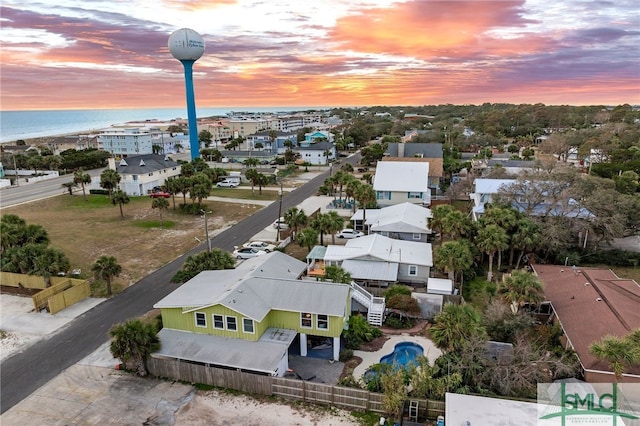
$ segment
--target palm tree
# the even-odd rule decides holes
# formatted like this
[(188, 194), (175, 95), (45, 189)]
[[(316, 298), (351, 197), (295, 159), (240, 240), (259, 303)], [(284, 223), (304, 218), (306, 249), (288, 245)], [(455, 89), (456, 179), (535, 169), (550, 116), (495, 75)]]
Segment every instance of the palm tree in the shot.
[(112, 295), (112, 279), (119, 276), (122, 271), (122, 266), (118, 264), (116, 258), (112, 256), (100, 256), (92, 266), (91, 270), (94, 274), (95, 279), (104, 280), (107, 286), (107, 292), (109, 296)]
[(469, 244), (467, 240), (459, 240), (455, 241), (448, 241), (434, 249), (434, 262), (437, 267), (449, 273), (449, 277), (455, 285), (456, 279), (456, 272), (460, 271), (460, 294), (462, 294), (464, 271), (470, 268), (473, 264), (473, 255)]
[(481, 315), (474, 307), (468, 304), (458, 304), (446, 303), (441, 312), (435, 316), (433, 325), (429, 330), (430, 336), (436, 346), (442, 350), (449, 352), (455, 351), (461, 348), (465, 342), (475, 337), (485, 335), (485, 331), (481, 323)]
[(344, 225), (344, 220), (334, 209), (326, 214), (327, 228), (327, 232), (331, 233), (332, 239), (332, 244), (335, 244), (335, 237), (336, 233), (342, 230)]
[(351, 274), (339, 266), (332, 265), (325, 268), (325, 278), (333, 282), (338, 283), (350, 284), (352, 280)]
[(621, 380), (627, 366), (640, 362), (640, 351), (637, 345), (633, 345), (633, 338), (622, 339), (616, 336), (604, 336), (601, 341), (592, 343), (589, 349), (590, 353), (600, 360), (608, 362), (614, 374), (617, 382)]
[(315, 229), (319, 233), (320, 237), (320, 244), (324, 246), (324, 235), (329, 232), (332, 227), (328, 214), (318, 213), (315, 218), (311, 220), (310, 224), (311, 228)]
[(186, 260), (181, 270), (172, 277), (171, 282), (183, 283), (198, 275), (201, 271), (212, 270), (234, 269), (236, 261), (230, 253), (222, 250), (219, 248), (214, 248), (210, 252), (206, 251), (195, 255), (189, 256)]
[(71, 181), (72, 182), (67, 182), (60, 185), (65, 188), (66, 188), (69, 194), (69, 195), (73, 195), (73, 188), (77, 186), (75, 182)]
[(489, 270), (487, 280), (491, 281), (493, 274), (492, 270), (493, 264), (493, 260), (495, 253), (508, 247), (508, 242), (507, 244), (508, 237), (505, 231), (497, 225), (491, 224), (480, 228), (476, 237), (476, 244), (478, 249), (489, 256)]
[(172, 198), (173, 209), (175, 210), (176, 206), (175, 201), (175, 196), (180, 190), (179, 184), (178, 177), (170, 177), (165, 180), (165, 184), (167, 191), (171, 194)]
[(345, 189), (345, 197), (348, 198), (350, 197), (354, 200), (352, 208), (353, 214), (354, 212), (355, 214), (357, 202), (356, 204), (355, 199), (356, 194), (359, 189), (359, 188), (364, 184), (359, 181), (355, 179), (352, 179), (347, 182)]
[(450, 238), (454, 240), (468, 235), (471, 226), (468, 217), (460, 211), (456, 209), (452, 209), (444, 218), (441, 218), (441, 229), (442, 233), (447, 234)]
[(161, 226), (162, 229), (163, 227), (163, 210), (167, 209), (169, 205), (169, 203), (167, 199), (162, 197), (158, 198), (154, 198), (152, 201), (152, 209), (158, 209), (160, 214)]
[(297, 207), (293, 207), (285, 212), (284, 217), (285, 222), (292, 230), (292, 239), (295, 240), (298, 228), (307, 224), (308, 218), (303, 210), (297, 208)]
[(318, 233), (314, 228), (309, 227), (303, 229), (298, 235), (298, 242), (300, 246), (308, 247), (309, 253), (313, 247), (317, 244), (318, 240)]
[(245, 158), (244, 165), (250, 168), (253, 168), (259, 164), (259, 162), (258, 158), (254, 157), (251, 157), (246, 159)]
[(86, 173), (85, 172), (84, 174), (82, 169), (77, 170), (74, 174), (73, 182), (77, 185), (81, 185), (82, 190), (85, 201), (87, 200), (86, 195), (85, 188), (85, 184), (89, 184), (92, 180), (90, 175)]
[(252, 191), (252, 195), (255, 195), (254, 188), (257, 183), (259, 174), (255, 168), (251, 168), (246, 170), (245, 175), (246, 178), (251, 181), (252, 186), (251, 187)]
[(432, 217), (430, 221), (430, 225), (431, 229), (439, 233), (440, 233), (440, 243), (444, 242), (443, 241), (446, 218), (454, 209), (451, 205), (445, 204), (440, 205), (436, 206), (432, 209)]
[(144, 322), (140, 319), (132, 319), (122, 323), (116, 324), (110, 329), (109, 334), (113, 338), (110, 344), (110, 351), (114, 358), (120, 359), (126, 366), (130, 366), (134, 368), (139, 376), (147, 376), (146, 361), (149, 356), (160, 348), (160, 342), (157, 334), (158, 332), (157, 326), (149, 322)]
[(512, 312), (515, 314), (524, 304), (537, 305), (541, 303), (544, 299), (543, 285), (537, 277), (531, 273), (524, 271), (514, 270), (511, 275), (504, 280), (498, 287), (498, 292), (503, 300), (511, 305)]
[(198, 173), (190, 179), (191, 186), (189, 190), (189, 195), (194, 203), (196, 199), (200, 205), (203, 199), (209, 196), (212, 186), (211, 180), (206, 173)]
[(539, 225), (527, 218), (521, 218), (518, 222), (511, 238), (512, 244), (512, 249), (520, 249), (516, 264), (516, 268), (519, 268), (521, 260), (527, 250), (531, 250), (537, 247), (541, 240), (542, 236)]
[(113, 205), (119, 205), (121, 218), (124, 218), (123, 211), (123, 205), (128, 203), (131, 201), (130, 200), (127, 194), (123, 191), (119, 189), (115, 190), (117, 191), (112, 192), (111, 197), (111, 201)]
[(366, 224), (366, 208), (368, 204), (374, 202), (376, 199), (376, 193), (372, 186), (368, 184), (363, 184), (356, 189), (355, 197), (363, 210), (363, 222), (364, 230), (368, 235), (368, 227), (364, 224)]
[(100, 180), (100, 186), (108, 191), (109, 198), (113, 192), (113, 191), (118, 185), (121, 180), (121, 176), (116, 170), (110, 169), (106, 169), (101, 173)]

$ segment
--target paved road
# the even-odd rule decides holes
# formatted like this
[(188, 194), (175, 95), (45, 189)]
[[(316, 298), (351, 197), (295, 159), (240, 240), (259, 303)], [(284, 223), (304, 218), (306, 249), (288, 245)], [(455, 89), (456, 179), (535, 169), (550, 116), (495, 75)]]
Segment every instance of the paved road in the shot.
[[(71, 322), (58, 333), (29, 347), (24, 351), (5, 360), (0, 366), (0, 414), (5, 412), (65, 369), (79, 361), (94, 351), (108, 339), (108, 331), (114, 324), (142, 315), (151, 309), (155, 303), (174, 290), (178, 285), (170, 283), (170, 279), (181, 267), (186, 257), (206, 249), (205, 243), (149, 275), (116, 296), (96, 306)], [(213, 238), (212, 245), (227, 251), (232, 250), (233, 246), (242, 244), (267, 226), (278, 213), (279, 203), (273, 203)], [(314, 194), (327, 176), (329, 172), (325, 172), (294, 191), (285, 195), (282, 202), (282, 211), (297, 205)], [(357, 154), (345, 160), (353, 164), (361, 157)]]

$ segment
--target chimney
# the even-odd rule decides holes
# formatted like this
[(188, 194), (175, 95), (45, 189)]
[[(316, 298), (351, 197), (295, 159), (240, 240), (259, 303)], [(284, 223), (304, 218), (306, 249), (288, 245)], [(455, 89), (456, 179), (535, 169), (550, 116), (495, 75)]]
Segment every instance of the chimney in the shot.
[(108, 169), (115, 170), (116, 170), (115, 159), (114, 157), (109, 157), (108, 160)]
[(398, 146), (398, 157), (404, 158), (404, 147), (405, 149), (404, 143), (399, 143)]

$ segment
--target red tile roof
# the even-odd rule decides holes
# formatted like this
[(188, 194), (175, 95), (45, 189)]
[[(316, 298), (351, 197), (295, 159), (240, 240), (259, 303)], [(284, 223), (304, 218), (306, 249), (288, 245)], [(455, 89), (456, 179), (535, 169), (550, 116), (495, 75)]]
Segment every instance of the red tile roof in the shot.
[[(611, 270), (599, 268), (576, 268), (551, 265), (533, 265), (533, 269), (544, 286), (545, 299), (550, 301), (566, 335), (571, 345), (578, 355), (584, 368), (588, 370), (611, 371), (606, 361), (600, 361), (589, 353), (589, 346), (606, 335), (625, 336), (635, 329), (640, 328), (640, 286), (634, 281), (617, 277)], [(640, 374), (640, 366), (635, 366), (626, 370), (632, 374)]]

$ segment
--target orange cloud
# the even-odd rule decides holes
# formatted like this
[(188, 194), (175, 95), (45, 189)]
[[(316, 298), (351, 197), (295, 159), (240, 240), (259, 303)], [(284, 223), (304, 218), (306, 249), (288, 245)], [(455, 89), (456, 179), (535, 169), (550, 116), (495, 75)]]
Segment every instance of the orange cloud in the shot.
[(506, 27), (524, 26), (527, 21), (521, 17), (523, 1), (414, 1), (393, 6), (393, 8), (384, 8), (363, 10), (360, 14), (347, 16), (338, 20), (336, 26), (330, 34), (331, 39), (343, 48), (358, 52), (408, 56), (426, 59), (439, 56), (456, 57), (474, 55), (498, 55), (542, 49), (549, 41), (542, 37), (528, 38), (524, 44), (522, 38), (510, 39), (501, 39), (488, 35), (488, 31)]

